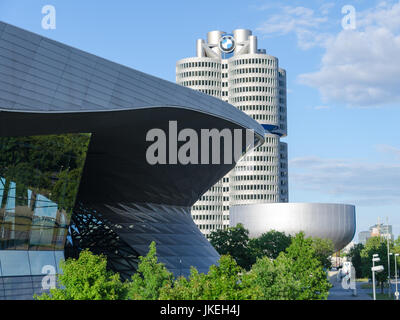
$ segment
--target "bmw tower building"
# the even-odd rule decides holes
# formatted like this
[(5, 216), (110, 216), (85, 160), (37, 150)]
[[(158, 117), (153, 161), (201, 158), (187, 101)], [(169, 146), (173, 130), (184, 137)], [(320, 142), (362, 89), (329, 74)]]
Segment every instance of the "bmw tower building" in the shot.
[(196, 49), (196, 57), (186, 58), (178, 61), (176, 65), (176, 80), (178, 84), (200, 91), (218, 98), (231, 104), (248, 115), (261, 124), (265, 131), (265, 143), (241, 159), (233, 170), (228, 173), (201, 197), (194, 205), (191, 212), (195, 222), (206, 237), (213, 231), (229, 227), (229, 210), (231, 206), (284, 202), (288, 202), (288, 187), (287, 144), (280, 139), (287, 135), (286, 73), (284, 69), (280, 68), (278, 58), (267, 54), (265, 49), (257, 49), (257, 37), (253, 35), (251, 31), (246, 29), (236, 29), (231, 34), (221, 31), (212, 31), (207, 33), (207, 41), (198, 38)]

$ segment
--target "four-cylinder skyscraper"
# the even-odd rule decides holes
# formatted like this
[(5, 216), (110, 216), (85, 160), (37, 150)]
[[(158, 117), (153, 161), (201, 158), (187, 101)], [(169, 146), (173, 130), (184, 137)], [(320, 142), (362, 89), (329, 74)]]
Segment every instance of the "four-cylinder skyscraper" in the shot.
[(238, 163), (235, 168), (203, 195), (194, 205), (191, 212), (194, 220), (202, 232), (208, 237), (211, 231), (229, 227), (229, 206), (265, 203), (288, 202), (288, 187), (287, 144), (281, 140), (287, 133), (286, 71), (279, 67), (278, 58), (267, 54), (265, 49), (258, 49), (256, 36), (252, 35), (252, 31), (245, 29), (236, 29), (231, 34), (221, 31), (212, 31), (207, 33), (207, 41), (198, 38), (196, 49), (196, 57), (186, 58), (178, 61), (176, 65), (176, 79), (177, 83), (219, 98), (230, 103), (260, 123), (265, 128), (265, 143), (250, 153), (246, 154)]

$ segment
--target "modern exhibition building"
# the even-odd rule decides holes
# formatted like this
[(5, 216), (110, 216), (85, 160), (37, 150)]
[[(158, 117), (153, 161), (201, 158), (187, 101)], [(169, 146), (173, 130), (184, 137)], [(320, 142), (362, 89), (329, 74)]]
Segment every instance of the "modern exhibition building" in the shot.
[[(190, 208), (207, 190), (224, 176), (235, 166), (235, 162), (214, 163), (210, 161), (186, 164), (176, 160), (177, 149), (185, 145), (185, 133), (198, 134), (203, 130), (211, 129), (253, 132), (253, 144), (241, 137), (240, 152), (242, 156), (248, 151), (264, 143), (264, 128), (245, 113), (224, 101), (109, 61), (0, 21), (0, 299), (31, 299), (33, 294), (43, 292), (42, 279), (47, 273), (58, 272), (59, 260), (69, 257), (76, 257), (80, 250), (88, 248), (94, 253), (107, 255), (110, 270), (120, 273), (123, 279), (129, 278), (136, 270), (139, 256), (146, 254), (151, 241), (156, 241), (159, 260), (176, 275), (187, 275), (191, 266), (195, 266), (200, 272), (207, 272), (208, 268), (218, 260), (219, 256), (192, 220)], [(147, 153), (155, 141), (155, 137), (148, 134), (154, 130), (166, 133), (168, 161), (149, 162)], [(218, 151), (222, 152), (230, 142), (221, 139)], [(206, 148), (199, 151), (198, 157), (203, 159)], [(155, 156), (165, 156), (160, 148)]]

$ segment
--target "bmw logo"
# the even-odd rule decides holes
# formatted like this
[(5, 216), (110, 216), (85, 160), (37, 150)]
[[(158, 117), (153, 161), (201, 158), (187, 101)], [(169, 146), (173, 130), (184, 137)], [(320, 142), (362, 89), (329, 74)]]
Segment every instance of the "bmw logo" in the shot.
[(219, 43), (219, 47), (222, 52), (226, 53), (230, 53), (234, 51), (235, 47), (235, 41), (232, 35), (231, 35), (226, 34), (222, 36)]

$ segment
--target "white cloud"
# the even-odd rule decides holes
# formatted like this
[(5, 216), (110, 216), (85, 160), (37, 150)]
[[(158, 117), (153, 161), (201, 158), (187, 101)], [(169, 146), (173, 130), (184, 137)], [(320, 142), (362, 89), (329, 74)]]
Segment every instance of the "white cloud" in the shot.
[(331, 3), (326, 3), (322, 5), (319, 9), (323, 15), (327, 15), (330, 11), (335, 5), (332, 1)]
[(400, 148), (397, 148), (389, 145), (381, 144), (382, 145), (377, 145), (377, 150), (383, 152), (393, 154), (398, 158), (400, 159)]
[(376, 8), (363, 12), (357, 13), (356, 30), (342, 30), (335, 37), (324, 44), (326, 50), (323, 56), (320, 69), (315, 72), (299, 75), (299, 82), (317, 88), (325, 102), (332, 101), (346, 104), (350, 106), (367, 107), (375, 107), (400, 102), (400, 65), (399, 61), (400, 53), (400, 2), (393, 5), (381, 5)]
[(400, 29), (400, 7), (399, 3), (394, 3), (380, 2), (376, 7), (366, 10), (357, 14), (357, 26), (364, 27), (374, 25), (395, 31)]
[[(317, 46), (322, 47), (325, 51), (322, 57), (319, 70), (299, 75), (298, 79), (300, 83), (313, 87), (319, 90), (324, 103), (332, 102), (359, 107), (380, 107), (387, 104), (395, 104), (400, 102), (400, 2), (380, 2), (376, 7), (361, 11), (356, 8), (356, 30), (342, 30), (337, 33), (332, 32), (332, 27), (341, 28), (341, 21), (328, 16), (335, 4), (327, 3), (314, 10), (306, 7), (280, 6), (278, 13), (272, 14), (257, 30), (267, 36), (280, 36), (292, 33), (296, 35), (299, 48), (304, 50)], [(338, 13), (341, 8), (337, 7)]]
[(322, 11), (323, 15), (316, 15), (312, 9), (300, 6), (295, 7), (289, 6), (282, 6), (279, 13), (272, 15), (256, 30), (267, 36), (284, 35), (293, 32), (296, 34), (299, 46), (303, 49), (308, 49), (321, 43), (325, 43), (329, 38), (330, 34), (322, 34), (318, 31), (321, 25), (327, 22), (328, 18), (326, 14), (332, 5), (327, 3)]
[(340, 159), (326, 159), (315, 157), (303, 157), (293, 159), (289, 162), (290, 174), (289, 178), (295, 189), (299, 189), (315, 191), (325, 193), (334, 197), (341, 201), (349, 202), (358, 205), (385, 205), (400, 204), (400, 164), (394, 164), (390, 165), (379, 163), (372, 163), (362, 162)]

